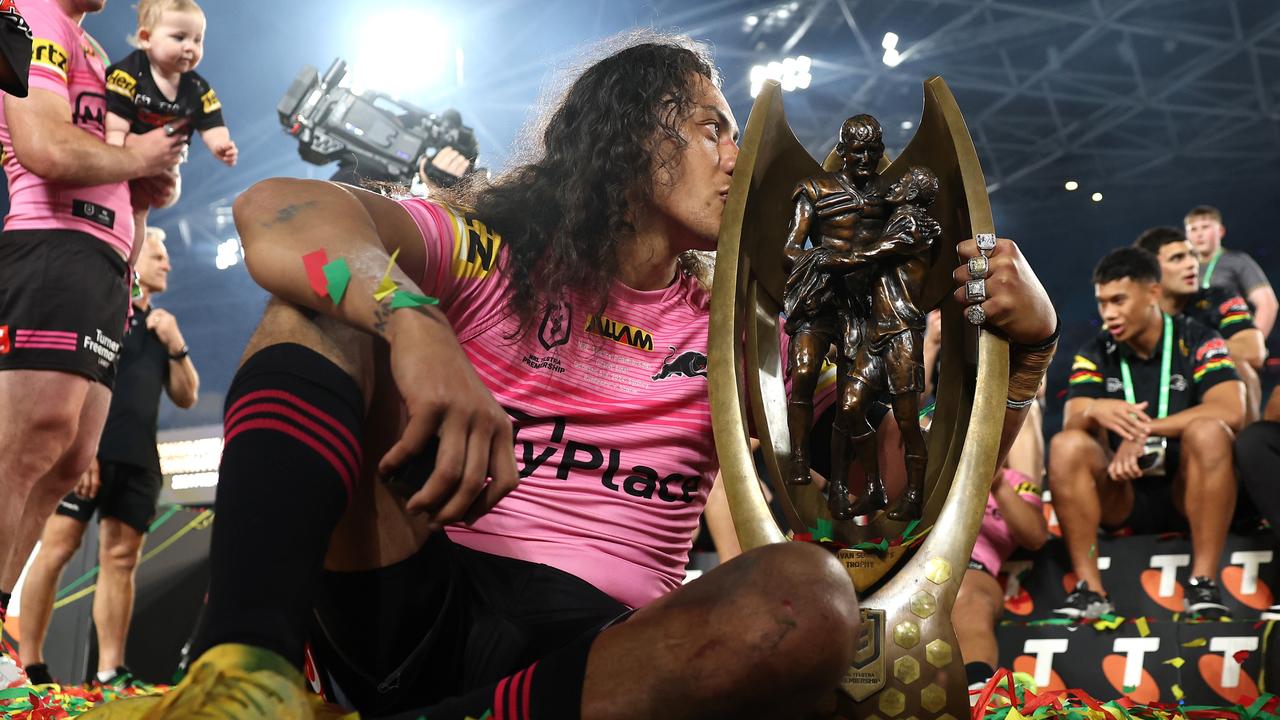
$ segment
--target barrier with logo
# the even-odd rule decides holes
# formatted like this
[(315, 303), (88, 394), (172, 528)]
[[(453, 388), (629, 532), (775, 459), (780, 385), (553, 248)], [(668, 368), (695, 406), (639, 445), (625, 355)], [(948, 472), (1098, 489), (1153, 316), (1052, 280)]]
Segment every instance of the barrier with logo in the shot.
[(1016, 672), (1025, 672), (1032, 676), (1041, 690), (1081, 689), (1100, 699), (1127, 697), (1140, 704), (1185, 702), (1192, 705), (1248, 705), (1261, 694), (1258, 683), (1262, 664), (1262, 637), (1271, 623), (1243, 622), (1192, 624), (1154, 621), (1147, 623), (1145, 636), (1139, 624), (1126, 621), (1113, 630), (1099, 630), (1090, 625), (1071, 626), (1012, 624), (999, 627), (998, 635), (1001, 659)]
[(1258, 697), (1264, 635), (1270, 625), (1259, 621), (1260, 614), (1275, 602), (1274, 592), (1280, 580), (1273, 534), (1229, 535), (1221, 560), (1221, 593), (1234, 622), (1178, 623), (1183, 607), (1183, 582), (1189, 577), (1192, 553), (1190, 539), (1183, 535), (1100, 537), (1096, 551), (1104, 583), (1116, 607), (1116, 619), (1101, 625), (1056, 625), (1052, 613), (1076, 582), (1063, 540), (1054, 538), (1032, 559), (1013, 559), (1006, 563), (1006, 610), (997, 632), (1002, 664), (1033, 676), (1042, 689), (1080, 688), (1100, 698), (1128, 697), (1136, 703), (1171, 703), (1183, 700), (1190, 704), (1230, 705)]
[[(1183, 609), (1183, 582), (1189, 578), (1192, 554), (1190, 539), (1181, 535), (1157, 536), (1100, 537), (1097, 544), (1098, 560), (1104, 584), (1116, 605), (1117, 614), (1128, 617), (1143, 616), (1157, 620), (1168, 620)], [(1252, 535), (1229, 534), (1220, 563), (1223, 600), (1236, 620), (1254, 620), (1275, 602), (1274, 590), (1280, 586), (1280, 572), (1274, 536), (1268, 533)], [(1004, 565), (1010, 579), (1007, 585), (1006, 620), (1046, 618), (1076, 583), (1064, 542), (1055, 537), (1031, 560), (1012, 559)]]

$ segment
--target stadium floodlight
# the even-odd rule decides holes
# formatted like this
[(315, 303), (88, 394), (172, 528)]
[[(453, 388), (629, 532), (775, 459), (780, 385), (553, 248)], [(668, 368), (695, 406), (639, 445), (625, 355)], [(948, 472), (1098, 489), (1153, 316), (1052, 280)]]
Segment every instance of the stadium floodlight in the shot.
[(759, 94), (766, 80), (775, 80), (779, 82), (783, 90), (788, 92), (805, 89), (810, 86), (812, 78), (811, 72), (812, 64), (811, 58), (802, 55), (792, 58), (770, 62), (766, 65), (756, 65), (752, 67), (749, 77), (750, 83), (750, 95), (754, 98)]

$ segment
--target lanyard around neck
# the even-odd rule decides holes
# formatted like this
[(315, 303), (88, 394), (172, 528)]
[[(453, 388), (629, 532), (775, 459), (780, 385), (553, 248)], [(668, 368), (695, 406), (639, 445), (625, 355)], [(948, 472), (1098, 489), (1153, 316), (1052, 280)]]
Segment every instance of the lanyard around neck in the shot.
[[(1157, 418), (1166, 418), (1168, 413), (1171, 362), (1173, 341), (1172, 320), (1168, 314), (1163, 313), (1163, 334), (1160, 389)], [(1121, 355), (1120, 362), (1121, 372), (1126, 402), (1130, 404), (1136, 404), (1136, 400), (1129, 365), (1126, 359)]]
[(1204, 277), (1201, 283), (1201, 288), (1206, 289), (1210, 287), (1210, 282), (1217, 264), (1223, 252), (1220, 248), (1212, 257), (1206, 268)]

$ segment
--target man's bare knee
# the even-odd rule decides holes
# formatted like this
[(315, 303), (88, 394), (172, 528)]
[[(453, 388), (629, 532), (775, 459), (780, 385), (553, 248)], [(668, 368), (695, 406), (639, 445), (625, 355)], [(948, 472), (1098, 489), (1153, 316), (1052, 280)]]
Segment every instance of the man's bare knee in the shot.
[(1051, 488), (1056, 493), (1064, 491), (1069, 492), (1077, 487), (1092, 486), (1092, 479), (1086, 481), (1079, 471), (1082, 468), (1092, 468), (1096, 463), (1099, 450), (1099, 443), (1094, 437), (1080, 430), (1065, 430), (1054, 435), (1050, 444), (1050, 463), (1049, 472)]
[(318, 315), (273, 297), (269, 302), (262, 319), (246, 347), (241, 362), (268, 346), (287, 343), (300, 344), (318, 353), (336, 365), (354, 380), (361, 389), (367, 407), (371, 399), (374, 382), (374, 341), (372, 337), (335, 319)]
[(54, 534), (46, 533), (41, 539), (40, 549), (35, 561), (60, 568), (65, 567), (78, 550), (82, 542), (82, 534), (67, 532)]
[(74, 441), (78, 430), (79, 408), (70, 408), (55, 406), (34, 410), (29, 414), (20, 452), (13, 452), (10, 459), (8, 475), (29, 489), (59, 464), (68, 449)]
[(102, 567), (125, 573), (131, 572), (136, 568), (139, 557), (137, 545), (129, 542), (117, 542), (102, 547), (99, 560)]
[(804, 543), (782, 543), (759, 548), (752, 552), (756, 560), (752, 581), (760, 590), (765, 607), (772, 606), (790, 624), (788, 633), (773, 651), (788, 658), (786, 665), (805, 666), (804, 673), (830, 673), (837, 679), (851, 662), (859, 619), (857, 597), (851, 580), (842, 565), (826, 550)]
[(1229, 461), (1234, 437), (1227, 425), (1220, 420), (1207, 418), (1195, 418), (1184, 428), (1181, 439), (1185, 454), (1189, 457), (1194, 457), (1203, 464), (1208, 464)]

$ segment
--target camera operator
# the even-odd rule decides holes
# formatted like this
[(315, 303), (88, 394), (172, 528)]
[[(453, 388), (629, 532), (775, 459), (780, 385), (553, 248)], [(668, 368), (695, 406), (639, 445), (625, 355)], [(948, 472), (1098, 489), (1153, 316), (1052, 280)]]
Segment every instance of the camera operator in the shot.
[(1186, 618), (1216, 620), (1228, 617), (1215, 580), (1236, 498), (1236, 483), (1232, 469), (1232, 442), (1245, 417), (1244, 390), (1224, 339), (1215, 331), (1183, 315), (1171, 316), (1161, 311), (1161, 268), (1156, 256), (1143, 248), (1125, 247), (1105, 255), (1094, 271), (1095, 294), (1104, 330), (1078, 350), (1073, 362), (1063, 428), (1051, 441), (1049, 477), (1053, 500), (1079, 584), (1054, 612), (1074, 618), (1093, 618), (1116, 611), (1102, 584), (1095, 544), (1099, 526), (1111, 529), (1127, 527), (1139, 535), (1190, 529), (1193, 552), (1191, 578), (1185, 587)]

